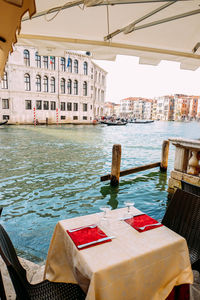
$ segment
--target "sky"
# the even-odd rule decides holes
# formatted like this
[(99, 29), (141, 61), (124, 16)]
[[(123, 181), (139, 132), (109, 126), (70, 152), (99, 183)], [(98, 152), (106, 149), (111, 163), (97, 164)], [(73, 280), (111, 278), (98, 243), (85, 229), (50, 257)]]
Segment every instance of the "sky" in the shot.
[(121, 99), (129, 97), (136, 97), (153, 98), (159, 96), (176, 94), (177, 93), (191, 95), (200, 95), (200, 68), (195, 71), (183, 70), (180, 69), (180, 64), (176, 62), (163, 61), (162, 60), (158, 66), (142, 65), (139, 64), (139, 58), (128, 56), (117, 56), (116, 61), (108, 61), (94, 60), (97, 64), (108, 72), (107, 77), (105, 102), (111, 102), (120, 103)]

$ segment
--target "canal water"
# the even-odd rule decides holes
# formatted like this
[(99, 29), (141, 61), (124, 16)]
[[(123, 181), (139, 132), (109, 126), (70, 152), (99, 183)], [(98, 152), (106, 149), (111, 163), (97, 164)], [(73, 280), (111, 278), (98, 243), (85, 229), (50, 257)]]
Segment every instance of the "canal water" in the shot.
[(108, 181), (100, 183), (100, 177), (110, 172), (112, 156), (112, 144), (122, 144), (122, 155), (121, 170), (150, 163), (160, 161), (162, 141), (171, 137), (182, 137), (196, 139), (200, 139), (200, 123), (192, 122), (187, 123), (175, 122), (158, 122), (148, 124), (129, 124), (125, 126), (113, 126), (99, 125), (93, 126), (81, 125), (77, 126), (69, 125), (44, 127), (22, 126), (0, 126), (0, 205), (4, 207), (1, 222), (8, 232), (18, 252), (23, 257), (38, 262), (45, 260), (53, 230), (58, 220), (99, 212), (102, 205), (107, 204), (113, 209), (123, 207), (126, 200), (134, 201), (137, 208), (159, 220), (164, 216), (167, 200), (167, 183), (170, 172), (173, 168), (174, 152), (174, 147), (170, 144), (169, 159), (169, 166), (167, 174), (160, 173), (158, 168), (153, 169), (120, 178), (120, 186), (111, 188)]

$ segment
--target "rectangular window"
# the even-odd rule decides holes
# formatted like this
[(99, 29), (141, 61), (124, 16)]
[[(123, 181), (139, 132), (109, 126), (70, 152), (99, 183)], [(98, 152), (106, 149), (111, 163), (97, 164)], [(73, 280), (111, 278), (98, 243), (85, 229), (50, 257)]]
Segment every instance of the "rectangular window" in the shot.
[(32, 101), (30, 100), (25, 100), (25, 109), (27, 110), (31, 110), (32, 108)]
[(43, 56), (43, 60), (44, 68), (47, 69), (48, 69), (48, 56)]
[(87, 120), (87, 117), (85, 116), (83, 116), (83, 120)]
[(9, 109), (9, 99), (2, 99), (2, 109)]
[(87, 104), (85, 103), (83, 103), (83, 110), (84, 112), (87, 111)]
[(73, 120), (78, 120), (78, 116), (73, 116)]
[(69, 102), (67, 104), (67, 109), (68, 111), (72, 111), (72, 104), (73, 103)]
[(56, 110), (56, 102), (55, 101), (51, 101), (51, 110)]
[(92, 109), (92, 104), (90, 107), (91, 111)]
[(78, 103), (73, 103), (73, 109), (74, 111), (78, 111)]
[(61, 116), (61, 120), (65, 120), (67, 118), (65, 116)]
[(36, 108), (37, 110), (41, 110), (42, 108), (42, 101), (40, 100), (36, 100)]
[(3, 79), (2, 77), (1, 85), (2, 89), (8, 89), (8, 83), (7, 72), (4, 72)]
[(3, 120), (9, 120), (9, 115), (3, 115)]
[(49, 101), (44, 101), (43, 106), (44, 111), (45, 110), (49, 110)]
[(66, 103), (65, 102), (61, 102), (61, 111), (65, 111), (66, 109)]

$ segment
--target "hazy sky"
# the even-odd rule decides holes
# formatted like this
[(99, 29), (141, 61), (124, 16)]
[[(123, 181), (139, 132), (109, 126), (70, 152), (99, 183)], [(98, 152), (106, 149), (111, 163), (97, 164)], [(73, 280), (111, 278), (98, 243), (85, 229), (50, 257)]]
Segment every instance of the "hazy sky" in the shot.
[(162, 61), (158, 66), (140, 65), (138, 58), (129, 56), (117, 56), (116, 62), (95, 60), (97, 64), (108, 72), (107, 79), (107, 89), (105, 101), (109, 101), (119, 103), (120, 99), (128, 97), (135, 97), (139, 96), (143, 97), (152, 98), (158, 96), (180, 93), (191, 95), (200, 95), (200, 68), (195, 71), (181, 70), (179, 63), (166, 61)]

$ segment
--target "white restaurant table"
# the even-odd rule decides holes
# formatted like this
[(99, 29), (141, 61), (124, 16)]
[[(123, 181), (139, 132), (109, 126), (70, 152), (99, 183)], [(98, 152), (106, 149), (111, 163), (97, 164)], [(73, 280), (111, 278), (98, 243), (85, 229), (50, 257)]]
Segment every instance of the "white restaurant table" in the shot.
[[(123, 216), (125, 209), (115, 209), (109, 213), (110, 225), (108, 229), (101, 227), (106, 234), (117, 236), (112, 241), (85, 249), (78, 250), (65, 230), (77, 227), (97, 223), (99, 219), (99, 214), (88, 215), (60, 221), (56, 226), (51, 242), (46, 263), (45, 273), (44, 277), (50, 281), (72, 283), (79, 283), (84, 290), (87, 291), (87, 300), (127, 300), (131, 299), (138, 300), (165, 300), (174, 286), (193, 282), (193, 277), (189, 257), (187, 245), (185, 239), (164, 226), (140, 233), (123, 221), (119, 221), (119, 218)], [(142, 213), (133, 207), (135, 214)]]

